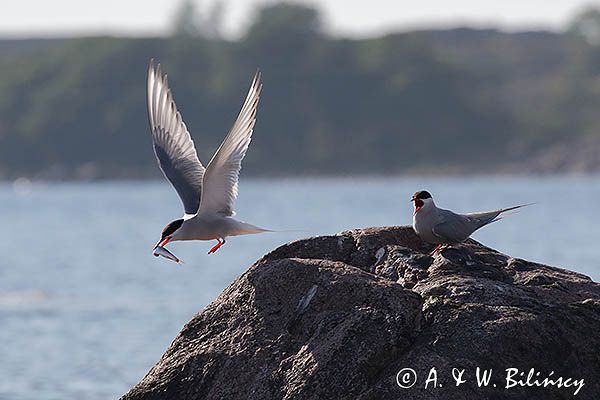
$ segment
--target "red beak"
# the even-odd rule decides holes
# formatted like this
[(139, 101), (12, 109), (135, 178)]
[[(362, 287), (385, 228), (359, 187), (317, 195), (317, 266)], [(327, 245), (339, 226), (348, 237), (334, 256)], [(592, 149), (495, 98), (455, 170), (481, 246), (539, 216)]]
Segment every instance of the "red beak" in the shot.
[(410, 201), (415, 203), (415, 209), (413, 215), (415, 215), (422, 209), (423, 205), (418, 206), (416, 205), (416, 201), (417, 199), (413, 197)]
[(163, 247), (170, 241), (171, 237), (169, 236), (163, 240), (159, 240), (155, 246), (155, 248), (158, 247)]

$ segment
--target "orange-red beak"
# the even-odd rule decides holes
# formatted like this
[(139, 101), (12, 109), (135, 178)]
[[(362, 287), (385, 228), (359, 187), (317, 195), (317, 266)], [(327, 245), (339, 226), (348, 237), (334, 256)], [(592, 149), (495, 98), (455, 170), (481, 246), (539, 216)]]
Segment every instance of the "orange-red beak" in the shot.
[(159, 240), (155, 246), (155, 248), (158, 247), (164, 247), (170, 241), (171, 237), (169, 236), (167, 236), (167, 237), (161, 240)]
[(412, 203), (413, 201), (415, 205), (415, 209), (413, 215), (416, 215), (422, 208), (424, 204), (421, 200), (420, 202), (420, 205), (417, 205), (417, 198), (413, 197), (411, 200)]

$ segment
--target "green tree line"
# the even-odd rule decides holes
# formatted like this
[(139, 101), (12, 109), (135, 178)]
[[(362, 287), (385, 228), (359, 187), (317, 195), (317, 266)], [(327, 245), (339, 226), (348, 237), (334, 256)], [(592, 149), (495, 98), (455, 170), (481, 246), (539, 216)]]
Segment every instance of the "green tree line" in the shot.
[(319, 11), (308, 7), (284, 3), (261, 8), (245, 35), (233, 42), (216, 35), (176, 34), (168, 38), (129, 38), (95, 37), (56, 40), (0, 41), (0, 177), (32, 176), (51, 177), (158, 177), (148, 130), (145, 99), (146, 68), (151, 57), (162, 63), (177, 102), (202, 158), (206, 162), (233, 123), (256, 68), (263, 72), (264, 86), (252, 145), (243, 167), (246, 175), (393, 173), (412, 171), (493, 170), (509, 163), (518, 163), (555, 145), (600, 138), (600, 53), (597, 41), (587, 36), (581, 22), (589, 23), (590, 13), (580, 16), (569, 33), (537, 32), (505, 33), (493, 30), (455, 29), (406, 32), (365, 39), (338, 38), (324, 33)]

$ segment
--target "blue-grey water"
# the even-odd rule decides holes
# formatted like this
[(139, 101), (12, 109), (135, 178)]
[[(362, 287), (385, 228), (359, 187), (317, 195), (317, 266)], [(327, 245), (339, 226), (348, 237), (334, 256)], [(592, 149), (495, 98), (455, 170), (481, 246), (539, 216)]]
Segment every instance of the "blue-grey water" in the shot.
[(261, 226), (277, 229), (300, 229), (305, 231), (232, 238), (214, 256), (205, 254), (214, 243), (203, 242), (175, 243), (169, 248), (186, 262), (183, 266), (151, 256), (151, 249), (165, 224), (181, 215), (181, 209), (175, 193), (166, 182), (138, 182), (75, 184), (0, 184), (0, 399), (22, 400), (83, 399), (116, 399), (138, 381), (159, 358), (185, 323), (265, 252), (288, 241), (308, 235), (332, 233), (356, 227), (410, 224), (412, 211), (409, 201), (411, 194), (418, 189), (429, 189), (439, 205), (466, 212), (532, 202), (538, 203), (475, 234), (477, 240), (511, 255), (576, 270), (600, 281), (600, 250), (597, 241), (600, 236), (600, 215), (597, 201), (600, 197), (600, 176), (579, 177), (509, 177), (368, 179), (243, 180), (237, 205), (238, 217)]

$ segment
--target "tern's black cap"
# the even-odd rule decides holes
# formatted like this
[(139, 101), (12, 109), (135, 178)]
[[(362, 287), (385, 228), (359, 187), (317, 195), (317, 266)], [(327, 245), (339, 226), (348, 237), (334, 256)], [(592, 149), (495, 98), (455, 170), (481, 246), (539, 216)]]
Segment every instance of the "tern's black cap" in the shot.
[(413, 195), (413, 199), (421, 199), (421, 200), (425, 199), (432, 198), (431, 194), (427, 191), (423, 190), (417, 192)]
[(180, 228), (184, 221), (183, 219), (179, 219), (170, 223), (163, 229), (162, 233), (161, 240), (165, 238), (173, 233), (178, 229)]

